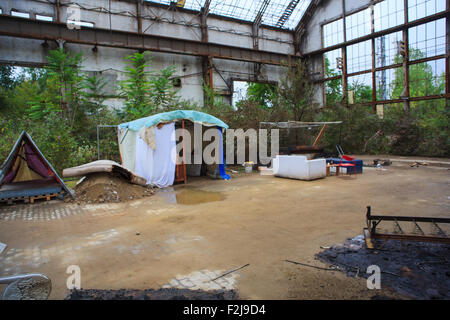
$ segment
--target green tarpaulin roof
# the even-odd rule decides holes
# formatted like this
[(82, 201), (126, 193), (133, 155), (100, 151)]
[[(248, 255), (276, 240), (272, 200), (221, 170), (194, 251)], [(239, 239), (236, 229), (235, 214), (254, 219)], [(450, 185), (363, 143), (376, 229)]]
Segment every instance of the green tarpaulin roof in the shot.
[(130, 122), (124, 123), (119, 125), (119, 128), (123, 129), (127, 128), (134, 131), (138, 131), (144, 127), (151, 127), (160, 123), (164, 123), (184, 119), (191, 120), (192, 122), (196, 122), (208, 126), (218, 126), (227, 129), (229, 128), (228, 125), (219, 119), (211, 115), (202, 112), (190, 110), (177, 110), (175, 111), (156, 114), (151, 116), (135, 120)]

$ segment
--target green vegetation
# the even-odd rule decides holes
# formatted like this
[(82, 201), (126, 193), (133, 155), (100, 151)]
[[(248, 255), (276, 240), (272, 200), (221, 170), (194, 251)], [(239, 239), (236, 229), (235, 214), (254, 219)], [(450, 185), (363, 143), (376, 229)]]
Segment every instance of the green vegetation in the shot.
[[(314, 103), (315, 86), (307, 74), (307, 61), (291, 66), (285, 64), (286, 74), (278, 85), (255, 83), (249, 85), (246, 99), (238, 102), (235, 109), (212, 89), (205, 86), (205, 104), (203, 108), (179, 98), (173, 84), (175, 70), (173, 66), (157, 71), (148, 71), (151, 63), (147, 53), (136, 53), (125, 57), (127, 66), (123, 80), (118, 83), (117, 96), (110, 96), (105, 91), (108, 84), (99, 72), (86, 73), (81, 70), (82, 56), (59, 49), (50, 51), (47, 65), (42, 69), (23, 68), (21, 73), (11, 66), (0, 66), (0, 161), (5, 158), (22, 130), (28, 131), (46, 156), (60, 173), (63, 168), (97, 160), (97, 125), (115, 124), (175, 109), (198, 109), (216, 116), (228, 123), (231, 128), (258, 128), (261, 121), (330, 121), (343, 120), (344, 124), (341, 132), (338, 126), (329, 126), (322, 141), (327, 151), (333, 151), (341, 134), (342, 146), (347, 153), (387, 153), (436, 156), (450, 156), (449, 123), (450, 111), (444, 99), (411, 102), (410, 112), (405, 111), (402, 104), (385, 105), (383, 119), (377, 116), (372, 108), (359, 105), (363, 101), (370, 101), (372, 88), (362, 84), (351, 84), (348, 89), (353, 91), (355, 104), (349, 105), (347, 99), (343, 99), (341, 79), (326, 82), (326, 93), (327, 107), (322, 109)], [(435, 78), (429, 64), (423, 63), (410, 67), (411, 97), (443, 93), (445, 86), (445, 74)], [(114, 128), (101, 128), (101, 157), (119, 161), (117, 138)], [(394, 98), (400, 96), (403, 90), (403, 73), (397, 69), (389, 91)], [(122, 98), (124, 106), (122, 110), (116, 110), (104, 104), (107, 98)], [(339, 76), (331, 71), (326, 60), (326, 77)], [(422, 52), (412, 50), (413, 59), (423, 57)], [(384, 133), (366, 143), (379, 129)]]

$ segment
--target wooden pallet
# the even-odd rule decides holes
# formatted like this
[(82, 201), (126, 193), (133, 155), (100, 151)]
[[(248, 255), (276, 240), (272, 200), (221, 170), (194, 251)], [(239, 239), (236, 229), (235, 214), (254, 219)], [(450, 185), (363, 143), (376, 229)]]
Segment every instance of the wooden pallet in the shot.
[(60, 195), (62, 193), (52, 193), (50, 194), (46, 194), (34, 196), (15, 197), (11, 198), (6, 198), (0, 199), (0, 203), (8, 203), (6, 204), (11, 205), (14, 203), (21, 202), (33, 204), (35, 200), (41, 199), (45, 199), (46, 201), (50, 201), (51, 199), (56, 197)]

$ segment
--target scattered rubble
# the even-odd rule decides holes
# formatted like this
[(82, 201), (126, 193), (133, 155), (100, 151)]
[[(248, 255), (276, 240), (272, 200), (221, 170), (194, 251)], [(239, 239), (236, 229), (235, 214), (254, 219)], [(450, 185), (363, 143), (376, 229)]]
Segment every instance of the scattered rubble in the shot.
[(164, 288), (160, 289), (133, 290), (131, 289), (109, 290), (83, 289), (80, 290), (72, 289), (65, 299), (68, 300), (235, 300), (239, 298), (237, 292), (234, 290), (218, 290), (212, 291), (194, 290), (170, 288)]
[(381, 249), (370, 250), (366, 248), (363, 235), (347, 240), (342, 244), (338, 244), (317, 254), (316, 257), (323, 262), (336, 266), (342, 271), (346, 272), (348, 276), (360, 276), (367, 278), (370, 274), (366, 273), (367, 267), (371, 265), (379, 266), (382, 274), (381, 285), (390, 287), (402, 295), (415, 299), (450, 299), (450, 245), (438, 243), (404, 242), (393, 240), (383, 242)]
[(123, 202), (142, 198), (153, 194), (153, 191), (151, 187), (145, 187), (134, 184), (132, 184), (121, 176), (113, 173), (94, 173), (86, 176), (81, 183), (77, 184), (74, 190), (75, 190), (76, 202), (87, 203), (98, 203)]

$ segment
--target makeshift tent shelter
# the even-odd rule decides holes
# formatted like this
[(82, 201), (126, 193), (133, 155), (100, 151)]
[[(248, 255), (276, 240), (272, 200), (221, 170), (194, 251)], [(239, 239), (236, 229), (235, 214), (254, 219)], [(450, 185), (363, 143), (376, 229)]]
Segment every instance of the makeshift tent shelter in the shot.
[(73, 195), (31, 138), (25, 131), (23, 131), (6, 160), (0, 174), (0, 202), (10, 202), (17, 199), (29, 199), (31, 203), (37, 198), (44, 197), (48, 199), (66, 192), (73, 197)]
[[(177, 163), (173, 160), (175, 157), (174, 153), (176, 149), (175, 132), (175, 122), (181, 123), (181, 128), (185, 128), (187, 120), (193, 123), (197, 123), (209, 127), (218, 127), (220, 138), (219, 146), (221, 159), (223, 159), (223, 151), (222, 130), (229, 126), (219, 119), (211, 115), (201, 112), (190, 110), (177, 110), (175, 111), (162, 113), (139, 119), (119, 125), (119, 147), (122, 160), (122, 165), (129, 170), (145, 178), (148, 184), (154, 185), (160, 187), (165, 187), (171, 185), (175, 182), (186, 181), (186, 162)], [(225, 173), (223, 161), (219, 166), (220, 176), (224, 179), (230, 179)]]

